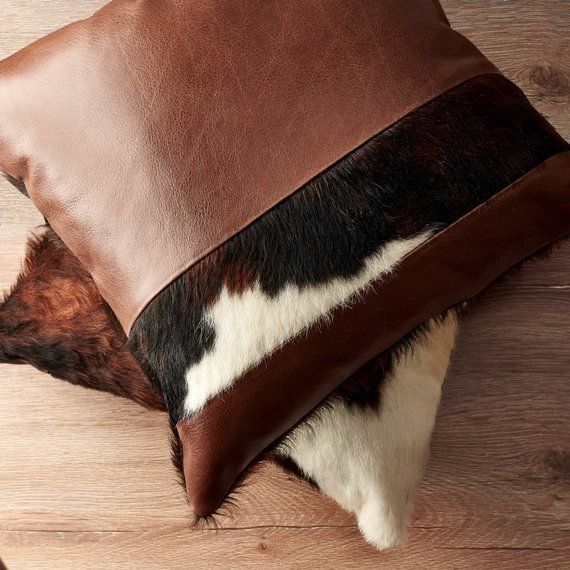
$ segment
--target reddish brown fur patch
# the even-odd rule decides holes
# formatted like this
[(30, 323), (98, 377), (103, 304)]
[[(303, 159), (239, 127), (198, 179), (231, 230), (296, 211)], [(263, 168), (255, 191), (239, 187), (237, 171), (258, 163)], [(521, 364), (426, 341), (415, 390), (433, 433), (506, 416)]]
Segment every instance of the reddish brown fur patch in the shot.
[(126, 348), (124, 334), (97, 290), (93, 281), (53, 231), (49, 229), (30, 240), (24, 268), (15, 285), (0, 307), (0, 362), (29, 363), (37, 368), (74, 384), (109, 392), (131, 399), (147, 408), (164, 410), (164, 399), (149, 383), (134, 358)]

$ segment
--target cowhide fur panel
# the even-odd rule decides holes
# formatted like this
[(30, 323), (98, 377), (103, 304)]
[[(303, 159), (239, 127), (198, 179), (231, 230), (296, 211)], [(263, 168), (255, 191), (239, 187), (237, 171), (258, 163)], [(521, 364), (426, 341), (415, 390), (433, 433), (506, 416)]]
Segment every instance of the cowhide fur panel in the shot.
[[(444, 379), (455, 332), (455, 315), (435, 321), (397, 346), (371, 361), (340, 386), (325, 405), (290, 433), (268, 456), (282, 467), (319, 488), (348, 511), (355, 513), (364, 535), (375, 547), (384, 548), (399, 543), (405, 535), (406, 521), (422, 475), (439, 398), (440, 387)], [(92, 280), (72, 254), (49, 227), (30, 239), (23, 270), (0, 306), (0, 362), (26, 363), (70, 383), (128, 398), (150, 409), (165, 410), (163, 397), (149, 382), (125, 345), (126, 339), (118, 323), (99, 294)], [(182, 450), (176, 429), (172, 423), (172, 459), (183, 483)]]
[(381, 408), (369, 407), (355, 408), (341, 399), (335, 399), (319, 411), (315, 419), (298, 427), (276, 450), (301, 465), (303, 474), (310, 477), (324, 493), (330, 496), (345, 509), (355, 514), (361, 531), (368, 542), (381, 549), (399, 544), (404, 540), (409, 519), (427, 462), (430, 441), (440, 400), (441, 389), (447, 370), (457, 330), (456, 312), (450, 311), (445, 317), (431, 321), (422, 338), (415, 337), (396, 361), (384, 380), (381, 395)]
[(154, 386), (161, 390), (174, 423), (199, 411), (209, 398), (229, 388), (241, 375), (304, 329), (327, 317), (334, 306), (352, 302), (354, 296), (374, 279), (392, 270), (406, 253), (480, 204), (550, 156), (566, 149), (566, 144), (528, 102), (519, 89), (500, 75), (487, 75), (470, 80), (416, 110), (326, 171), (184, 273), (151, 302), (132, 329), (128, 343)]

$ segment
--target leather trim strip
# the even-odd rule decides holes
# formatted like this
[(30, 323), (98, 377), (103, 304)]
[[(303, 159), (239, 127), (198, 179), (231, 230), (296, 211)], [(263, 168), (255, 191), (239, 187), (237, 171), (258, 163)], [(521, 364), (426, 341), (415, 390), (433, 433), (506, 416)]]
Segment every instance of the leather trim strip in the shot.
[(506, 270), (548, 244), (570, 234), (570, 151), (555, 155), (407, 255), (391, 275), (378, 283), (359, 302), (347, 309), (339, 309), (329, 327), (315, 327), (272, 355), (266, 362), (247, 373), (231, 390), (210, 400), (200, 414), (177, 424), (184, 447), (184, 468), (189, 501), (196, 515), (205, 516), (216, 510), (241, 473), (263, 451), (309, 413), (353, 372), (425, 321), (446, 309), (476, 295)]

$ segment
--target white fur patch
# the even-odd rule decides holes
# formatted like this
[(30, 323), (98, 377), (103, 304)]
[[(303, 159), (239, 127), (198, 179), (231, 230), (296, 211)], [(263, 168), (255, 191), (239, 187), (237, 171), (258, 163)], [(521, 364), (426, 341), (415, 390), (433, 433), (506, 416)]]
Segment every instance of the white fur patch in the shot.
[(330, 409), (323, 409), (319, 417), (296, 430), (291, 439), (278, 450), (280, 454), (291, 457), (307, 475), (314, 479), (323, 492), (348, 511), (356, 514), (359, 527), (367, 541), (380, 550), (399, 544), (404, 540), (410, 512), (422, 478), (428, 455), (430, 440), (440, 399), (441, 387), (446, 374), (457, 329), (456, 317), (451, 314), (441, 323), (431, 322), (432, 328), (426, 339), (414, 342), (412, 347), (394, 367), (381, 390), (380, 410), (349, 408), (343, 401), (335, 401)]
[(402, 257), (426, 240), (430, 234), (426, 232), (412, 238), (390, 242), (366, 260), (362, 272), (348, 279), (336, 278), (324, 284), (300, 288), (294, 285), (287, 285), (276, 297), (270, 297), (264, 293), (258, 283), (241, 294), (232, 294), (224, 287), (218, 300), (207, 312), (205, 317), (215, 330), (216, 334), (215, 344), (198, 363), (189, 368), (186, 373), (187, 395), (185, 402), (185, 411), (187, 416), (200, 410), (210, 397), (229, 388), (235, 380), (283, 344), (329, 313), (335, 307), (348, 301), (351, 297), (364, 288), (373, 280), (393, 269)]

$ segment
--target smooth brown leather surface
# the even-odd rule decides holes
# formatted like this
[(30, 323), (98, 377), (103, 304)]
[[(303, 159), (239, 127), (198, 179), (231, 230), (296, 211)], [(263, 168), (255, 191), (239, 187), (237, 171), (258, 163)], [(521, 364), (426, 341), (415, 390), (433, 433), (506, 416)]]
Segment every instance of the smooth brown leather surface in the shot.
[(393, 273), (379, 281), (348, 309), (339, 310), (328, 328), (316, 327), (271, 356), (264, 364), (248, 373), (230, 390), (210, 400), (198, 416), (177, 424), (184, 447), (184, 468), (189, 500), (195, 514), (205, 516), (216, 510), (242, 471), (265, 449), (306, 415), (357, 369), (422, 323), (454, 305), (477, 294), (502, 273), (547, 244), (570, 234), (570, 151), (549, 159), (488, 201), (469, 213), (406, 256)]
[(450, 28), (436, 0), (308, 0), (289, 2), (275, 0), (231, 2), (227, 0), (115, 0), (89, 19), (64, 28), (0, 63), (0, 169), (24, 183), (32, 200), (87, 269), (127, 332), (147, 302), (184, 270), (360, 144), (412, 110), (468, 78), (497, 71), (470, 42)]

